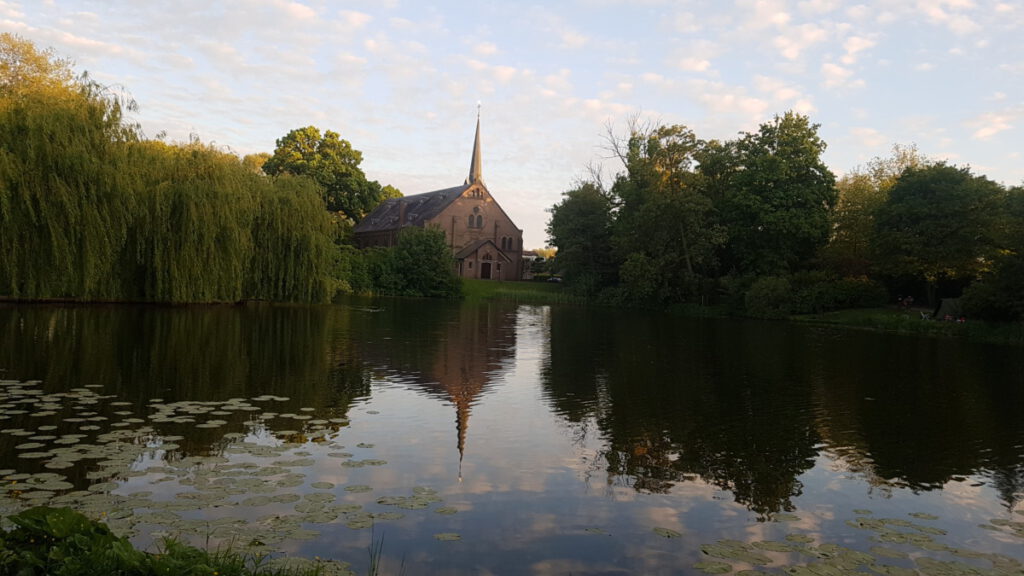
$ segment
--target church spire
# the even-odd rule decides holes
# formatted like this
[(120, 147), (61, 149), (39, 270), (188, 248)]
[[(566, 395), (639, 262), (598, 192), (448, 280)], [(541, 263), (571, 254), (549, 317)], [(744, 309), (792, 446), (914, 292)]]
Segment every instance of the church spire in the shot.
[(465, 186), (479, 182), (482, 183), (482, 171), (480, 133), (480, 104), (478, 101), (478, 116), (477, 120), (475, 138), (469, 174), (465, 182)]

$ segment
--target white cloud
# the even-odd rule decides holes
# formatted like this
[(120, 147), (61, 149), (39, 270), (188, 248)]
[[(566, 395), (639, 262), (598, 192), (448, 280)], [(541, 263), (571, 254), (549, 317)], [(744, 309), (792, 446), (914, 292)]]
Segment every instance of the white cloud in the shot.
[(874, 128), (866, 127), (855, 127), (850, 129), (850, 133), (863, 148), (879, 148), (890, 142), (889, 138)]
[(923, 62), (915, 65), (914, 69), (918, 71), (924, 72), (928, 72), (934, 70), (936, 66), (930, 62)]
[(711, 68), (711, 62), (705, 59), (692, 57), (684, 58), (677, 61), (677, 66), (684, 71), (697, 72), (704, 72)]
[(798, 6), (801, 12), (813, 15), (820, 15), (835, 11), (839, 8), (840, 4), (839, 0), (807, 0), (799, 2)]
[(841, 60), (843, 64), (850, 65), (855, 63), (859, 53), (875, 46), (876, 41), (870, 38), (859, 36), (850, 36), (844, 41), (843, 46), (846, 52)]
[(365, 13), (354, 11), (343, 10), (338, 13), (341, 23), (345, 26), (352, 30), (359, 29), (366, 27), (374, 18), (370, 15)]
[(999, 112), (988, 112), (966, 123), (969, 128), (973, 129), (972, 138), (979, 140), (987, 140), (1000, 133), (1010, 130), (1014, 128), (1014, 123), (1022, 116), (1022, 110), (1007, 109)]
[(560, 47), (562, 48), (574, 50), (580, 49), (587, 45), (589, 38), (585, 35), (574, 30), (566, 29), (560, 35), (561, 40)]
[(783, 34), (776, 36), (773, 42), (774, 46), (779, 50), (782, 56), (790, 60), (794, 60), (800, 57), (802, 52), (814, 45), (822, 42), (826, 40), (827, 36), (825, 29), (813, 24), (807, 23), (794, 28), (787, 29)]
[(476, 44), (473, 49), (475, 54), (482, 56), (490, 56), (496, 54), (498, 51), (497, 47), (494, 43), (490, 42), (481, 42)]
[(863, 87), (863, 81), (857, 80), (851, 80), (853, 76), (853, 71), (849, 69), (834, 63), (827, 62), (822, 64), (821, 71), (824, 86), (829, 88), (850, 87)]
[(697, 16), (690, 12), (680, 12), (673, 17), (673, 28), (676, 32), (686, 34), (693, 34), (701, 31), (702, 27), (699, 22)]

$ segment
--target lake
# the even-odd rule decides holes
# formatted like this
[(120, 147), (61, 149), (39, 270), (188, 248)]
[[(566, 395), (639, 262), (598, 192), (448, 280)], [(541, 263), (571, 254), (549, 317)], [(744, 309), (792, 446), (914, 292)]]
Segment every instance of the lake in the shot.
[(200, 545), (226, 543), (267, 554), (339, 559), (366, 574), (370, 545), (382, 544), (383, 573), (444, 574), (695, 574), (750, 570), (822, 575), (844, 570), (888, 574), (1024, 574), (1024, 349), (774, 322), (685, 318), (607, 309), (399, 300), (355, 301), (320, 307), (264, 305), (191, 307), (0, 305), (0, 511), (5, 515), (36, 504), (67, 505), (102, 519), (145, 549), (165, 535), (178, 535)]

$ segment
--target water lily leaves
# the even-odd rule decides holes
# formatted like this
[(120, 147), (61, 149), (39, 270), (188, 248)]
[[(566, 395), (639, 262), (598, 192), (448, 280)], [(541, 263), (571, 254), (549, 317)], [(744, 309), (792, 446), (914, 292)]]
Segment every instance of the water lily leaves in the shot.
[(610, 533), (600, 528), (590, 527), (584, 529), (584, 532), (597, 535), (611, 536)]
[(372, 487), (365, 485), (349, 485), (344, 488), (346, 492), (357, 493), (363, 493), (372, 491)]
[(757, 551), (750, 545), (743, 542), (732, 540), (721, 540), (714, 544), (706, 544), (701, 546), (701, 550), (706, 555), (721, 559), (739, 561), (755, 565), (766, 565), (771, 563), (771, 559)]
[(321, 481), (322, 482), (315, 482), (309, 485), (313, 488), (328, 490), (334, 488), (334, 483)]
[(435, 513), (442, 515), (455, 515), (459, 510), (453, 507), (447, 506), (445, 507), (440, 507), (435, 509)]
[(458, 541), (462, 539), (460, 535), (456, 533), (438, 533), (434, 534), (434, 538), (440, 541), (445, 542), (454, 541)]
[(726, 563), (715, 561), (703, 561), (693, 565), (694, 568), (708, 574), (724, 574), (732, 572), (732, 566)]
[(937, 520), (940, 518), (937, 516), (932, 514), (921, 512), (915, 512), (908, 515), (917, 519), (928, 520)]
[(653, 527), (652, 531), (662, 537), (667, 538), (678, 538), (682, 536), (680, 532), (670, 529), (662, 527)]

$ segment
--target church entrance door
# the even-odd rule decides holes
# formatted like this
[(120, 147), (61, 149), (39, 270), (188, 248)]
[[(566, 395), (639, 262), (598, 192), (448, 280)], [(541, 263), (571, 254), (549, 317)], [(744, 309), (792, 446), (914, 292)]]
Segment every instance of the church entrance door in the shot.
[(491, 262), (482, 262), (480, 270), (480, 275), (481, 279), (491, 279)]

